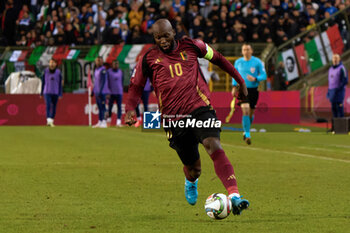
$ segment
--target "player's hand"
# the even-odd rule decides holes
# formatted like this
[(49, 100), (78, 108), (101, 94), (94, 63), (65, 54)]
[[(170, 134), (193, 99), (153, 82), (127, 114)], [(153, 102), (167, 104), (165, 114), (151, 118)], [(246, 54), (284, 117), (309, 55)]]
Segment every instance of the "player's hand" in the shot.
[(233, 97), (236, 95), (237, 91), (238, 88), (235, 86), (233, 86), (232, 89), (231, 93)]
[(247, 75), (247, 79), (252, 82), (255, 82), (257, 79), (254, 77), (250, 75)]
[(136, 113), (135, 110), (130, 110), (132, 111), (128, 111), (126, 114), (125, 119), (125, 123), (129, 125), (130, 126), (131, 126), (136, 123), (135, 118)]
[(245, 83), (243, 83), (240, 87), (240, 91), (243, 92), (244, 95), (247, 96), (248, 96), (248, 91)]

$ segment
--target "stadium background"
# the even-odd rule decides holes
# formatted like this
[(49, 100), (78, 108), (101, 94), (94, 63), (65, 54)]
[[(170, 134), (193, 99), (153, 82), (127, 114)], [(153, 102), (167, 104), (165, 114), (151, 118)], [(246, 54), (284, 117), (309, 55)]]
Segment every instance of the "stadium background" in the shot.
[[(0, 52), (0, 93), (5, 91), (4, 82), (13, 71), (32, 70), (40, 77), (50, 58), (57, 59), (64, 78), (64, 93), (73, 93), (77, 95), (64, 95), (70, 98), (70, 105), (63, 101), (59, 104), (58, 124), (77, 124), (76, 118), (83, 119), (86, 112), (84, 97), (78, 96), (86, 93), (88, 74), (94, 70), (93, 60), (99, 55), (103, 57), (107, 67), (117, 58), (125, 74), (124, 84), (126, 92), (132, 69), (141, 55), (151, 46), (152, 40), (151, 25), (159, 18), (169, 18), (176, 29), (177, 38), (188, 36), (204, 40), (226, 56), (232, 63), (240, 55), (241, 42), (251, 42), (254, 49), (254, 55), (262, 59), (268, 73), (268, 80), (259, 87), (262, 91), (262, 99), (269, 95), (268, 101), (260, 101), (261, 112), (276, 108), (275, 112), (294, 107), (294, 112), (300, 112), (303, 120), (314, 120), (320, 116), (330, 117), (330, 105), (326, 98), (327, 72), (333, 53), (340, 53), (347, 68), (349, 63), (349, 1), (277, 1), (224, 1), (185, 1), (181, 0), (169, 1), (47, 1), (20, 1), (10, 0), (0, 2), (1, 17)], [(2, 95), (0, 106), (2, 124), (40, 124), (44, 122), (43, 102), (34, 98), (29, 107), (27, 97)], [(209, 85), (214, 97), (221, 92), (228, 92), (231, 88), (231, 77), (210, 64), (208, 69), (217, 71), (221, 78), (219, 82), (210, 81)], [(279, 104), (278, 100), (282, 98), (283, 93), (271, 91), (287, 89), (300, 92), (299, 99), (291, 98), (293, 107)], [(345, 104), (346, 113), (350, 111), (350, 98), (348, 89)], [(42, 120), (24, 120), (21, 114)], [(231, 123), (238, 122), (240, 115), (238, 111)], [(288, 59), (293, 61), (289, 70), (287, 66)], [(79, 99), (75, 107), (71, 106), (75, 99)], [(86, 120), (80, 120), (80, 124), (85, 124)], [(286, 119), (281, 118), (276, 124)], [(229, 103), (228, 95), (225, 102)], [(154, 97), (150, 102), (155, 103)]]

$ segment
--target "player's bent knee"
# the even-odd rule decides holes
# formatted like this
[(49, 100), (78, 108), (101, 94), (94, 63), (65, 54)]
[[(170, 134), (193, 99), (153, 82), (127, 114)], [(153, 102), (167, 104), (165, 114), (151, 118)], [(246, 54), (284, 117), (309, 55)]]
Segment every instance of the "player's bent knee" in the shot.
[(203, 140), (203, 145), (208, 153), (211, 154), (217, 150), (222, 149), (221, 144), (219, 138), (214, 137), (210, 137)]

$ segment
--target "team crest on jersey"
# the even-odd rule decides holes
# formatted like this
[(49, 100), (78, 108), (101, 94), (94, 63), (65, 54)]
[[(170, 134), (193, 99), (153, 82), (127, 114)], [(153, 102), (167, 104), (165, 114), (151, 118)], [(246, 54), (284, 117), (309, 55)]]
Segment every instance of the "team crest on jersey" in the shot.
[(181, 53), (180, 51), (180, 55), (182, 59), (183, 60), (188, 60), (186, 51), (182, 51)]
[(251, 67), (250, 70), (251, 73), (255, 73), (255, 67)]
[(161, 62), (162, 60), (163, 59), (158, 57), (155, 61), (155, 64), (157, 64)]

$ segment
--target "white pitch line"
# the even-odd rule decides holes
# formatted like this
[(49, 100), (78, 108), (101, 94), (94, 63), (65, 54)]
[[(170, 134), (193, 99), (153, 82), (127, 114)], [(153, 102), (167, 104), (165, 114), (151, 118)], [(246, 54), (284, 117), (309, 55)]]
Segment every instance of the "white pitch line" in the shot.
[[(333, 158), (321, 156), (317, 156), (309, 154), (296, 152), (286, 151), (277, 150), (261, 148), (249, 146), (243, 146), (235, 145), (224, 143), (221, 142), (221, 145), (226, 146), (237, 148), (250, 150), (261, 151), (277, 153), (281, 153), (293, 155), (301, 157), (312, 158), (322, 160), (335, 161), (337, 162), (350, 163), (350, 160), (348, 160)], [(167, 139), (166, 138), (165, 134), (164, 136), (159, 134), (153, 134), (153, 136), (161, 137), (165, 139)], [(142, 132), (128, 131), (129, 132), (141, 134), (143, 134)], [(122, 130), (125, 132), (127, 131)]]
[(350, 149), (350, 146), (343, 145), (331, 144), (327, 144), (330, 146), (338, 147), (339, 148), (343, 148)]
[(350, 151), (339, 151), (330, 149), (322, 148), (306, 147), (301, 146), (297, 148), (309, 150), (324, 151), (334, 152), (339, 153), (343, 153), (350, 154)]
[(221, 143), (222, 145), (227, 146), (239, 148), (244, 149), (259, 151), (271, 152), (276, 153), (281, 153), (293, 155), (301, 157), (313, 158), (316, 159), (341, 162), (347, 163), (350, 163), (350, 160), (339, 159), (321, 156), (317, 156), (309, 154), (296, 152), (286, 151), (276, 150), (261, 148), (248, 146), (244, 147), (245, 146), (240, 146), (223, 143)]

